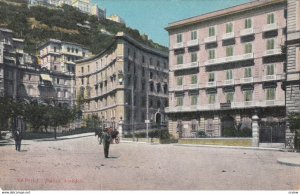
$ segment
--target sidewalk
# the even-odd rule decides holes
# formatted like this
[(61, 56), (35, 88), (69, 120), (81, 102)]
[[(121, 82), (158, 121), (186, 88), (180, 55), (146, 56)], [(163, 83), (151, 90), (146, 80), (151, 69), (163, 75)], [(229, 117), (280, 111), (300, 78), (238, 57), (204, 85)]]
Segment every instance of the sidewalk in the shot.
[(282, 158), (278, 158), (277, 161), (278, 163), (290, 166), (296, 166), (300, 167), (300, 153), (298, 153), (297, 152), (298, 156), (290, 157)]
[(57, 136), (57, 137), (55, 140), (54, 137), (49, 138), (35, 139), (31, 139), (34, 141), (55, 141), (62, 140), (73, 139), (80, 138), (84, 137), (95, 136), (95, 133), (93, 132), (89, 132), (87, 133), (77, 134), (71, 135), (61, 136)]

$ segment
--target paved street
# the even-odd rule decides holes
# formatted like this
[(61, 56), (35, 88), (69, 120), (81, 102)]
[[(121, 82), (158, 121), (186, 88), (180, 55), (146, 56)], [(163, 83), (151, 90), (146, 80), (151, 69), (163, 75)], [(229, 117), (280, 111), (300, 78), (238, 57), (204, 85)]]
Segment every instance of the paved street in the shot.
[(277, 163), (276, 159), (280, 157), (291, 157), (297, 154), (274, 151), (216, 148), (194, 147), (180, 146), (173, 144), (166, 145), (138, 143), (123, 143), (111, 145), (110, 154), (111, 158), (105, 159), (103, 155), (103, 148), (98, 143), (94, 136), (88, 136), (54, 141), (29, 140), (23, 141), (23, 152), (16, 152), (13, 145), (0, 146), (0, 188), (5, 189), (50, 190), (54, 189), (65, 190), (149, 190), (223, 190), (285, 190), (300, 189), (300, 167), (288, 166)]

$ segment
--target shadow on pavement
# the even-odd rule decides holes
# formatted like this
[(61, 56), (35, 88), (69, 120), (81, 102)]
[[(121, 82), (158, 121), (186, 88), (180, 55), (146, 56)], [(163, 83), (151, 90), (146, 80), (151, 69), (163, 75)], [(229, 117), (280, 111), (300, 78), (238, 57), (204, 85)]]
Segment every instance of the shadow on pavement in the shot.
[(120, 157), (113, 156), (109, 156), (108, 159), (118, 159)]
[(56, 139), (53, 138), (49, 139), (44, 139), (32, 140), (37, 142), (50, 141), (58, 141), (72, 139), (76, 139), (85, 137), (94, 136), (92, 135), (85, 135), (87, 136), (72, 137), (62, 138), (64, 137), (59, 137)]

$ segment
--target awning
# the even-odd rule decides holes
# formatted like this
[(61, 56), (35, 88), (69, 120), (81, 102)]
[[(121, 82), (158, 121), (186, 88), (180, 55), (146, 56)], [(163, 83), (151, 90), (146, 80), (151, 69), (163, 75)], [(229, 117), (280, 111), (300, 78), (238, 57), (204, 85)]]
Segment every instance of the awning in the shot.
[(52, 81), (52, 80), (50, 76), (51, 75), (45, 74), (41, 74), (40, 77), (41, 75), (42, 80), (47, 81), (53, 82)]

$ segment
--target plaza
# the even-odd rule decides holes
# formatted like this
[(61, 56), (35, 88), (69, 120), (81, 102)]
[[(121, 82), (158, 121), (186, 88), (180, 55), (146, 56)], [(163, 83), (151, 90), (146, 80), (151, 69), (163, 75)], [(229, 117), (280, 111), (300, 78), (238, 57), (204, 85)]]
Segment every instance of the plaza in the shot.
[(176, 144), (155, 144), (131, 142), (123, 142), (111, 145), (109, 158), (105, 160), (102, 145), (99, 145), (93, 133), (62, 137), (56, 140), (52, 139), (26, 140), (22, 142), (21, 152), (15, 152), (13, 142), (0, 146), (0, 165), (1, 169), (0, 186), (3, 190), (17, 189), (36, 190), (300, 190), (300, 167), (280, 164), (276, 160), (283, 157), (288, 158), (295, 157), (298, 153), (284, 152), (272, 150), (238, 149), (191, 146), (187, 146)]

